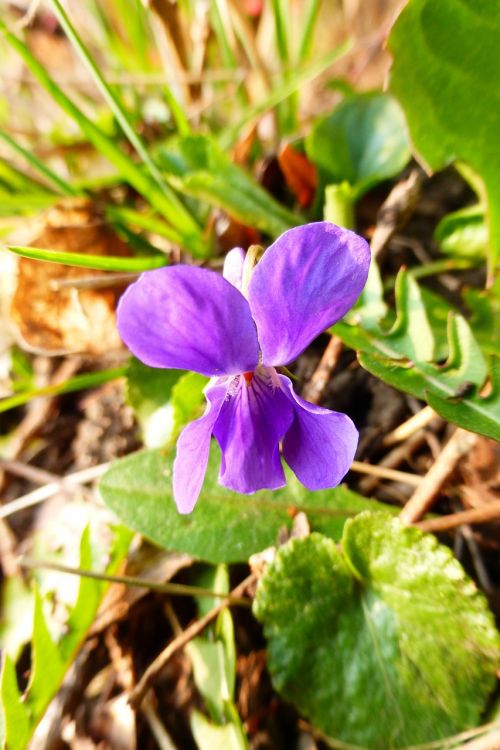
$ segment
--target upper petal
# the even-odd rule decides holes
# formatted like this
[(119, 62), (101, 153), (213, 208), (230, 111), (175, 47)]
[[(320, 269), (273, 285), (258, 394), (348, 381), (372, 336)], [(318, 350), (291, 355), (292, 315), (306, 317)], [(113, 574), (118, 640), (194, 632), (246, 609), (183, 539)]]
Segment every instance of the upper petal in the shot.
[(366, 281), (370, 260), (370, 250), (366, 241), (354, 233), (327, 222), (318, 222), (291, 229), (280, 236), (268, 249), (254, 270), (249, 285), (249, 303), (257, 328), (264, 365), (283, 365), (295, 359), (315, 337), (342, 317), (353, 305), (359, 296)]
[(349, 469), (354, 457), (358, 441), (358, 432), (348, 415), (328, 410), (303, 400), (294, 391), (290, 379), (285, 376), (279, 375), (282, 386), (294, 406), (294, 420), (283, 441), (283, 454), (286, 461), (301, 482), (310, 490), (326, 489), (338, 485)]
[(118, 327), (121, 337), (133, 354), (146, 364), (155, 367), (189, 369), (209, 376), (234, 374), (253, 369), (257, 365), (259, 351), (256, 330), (247, 301), (237, 289), (217, 273), (197, 267), (179, 265), (146, 272), (128, 288), (120, 300), (117, 312)]
[(227, 383), (215, 381), (215, 384), (209, 384), (205, 391), (207, 402), (207, 407), (203, 416), (186, 426), (181, 433), (177, 443), (177, 451), (173, 466), (173, 494), (179, 513), (186, 514), (192, 511), (200, 493), (205, 475), (209, 456), (211, 433), (227, 394)]
[(293, 417), (293, 410), (286, 396), (282, 391), (277, 381), (272, 382), (271, 374), (259, 368), (249, 384), (242, 375), (229, 390), (228, 397), (224, 403), (214, 427), (213, 433), (221, 448), (222, 454), (221, 470), (219, 480), (222, 485), (241, 493), (251, 493), (263, 488), (274, 489), (285, 485), (285, 478), (279, 454), (279, 442), (290, 425)]
[(243, 249), (239, 247), (237, 247), (230, 250), (225, 257), (223, 268), (223, 277), (227, 279), (230, 283), (238, 289), (241, 290), (245, 253)]

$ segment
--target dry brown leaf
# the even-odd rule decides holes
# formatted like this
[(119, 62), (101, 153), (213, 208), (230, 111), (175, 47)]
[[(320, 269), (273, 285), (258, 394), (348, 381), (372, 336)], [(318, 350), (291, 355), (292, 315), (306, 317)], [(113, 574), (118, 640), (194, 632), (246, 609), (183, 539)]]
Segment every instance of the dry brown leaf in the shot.
[[(121, 342), (116, 327), (114, 311), (120, 290), (115, 289), (78, 289), (74, 287), (54, 288), (54, 282), (100, 275), (106, 272), (20, 258), (18, 263), (17, 282), (10, 309), (11, 317), (18, 330), (21, 345), (30, 350), (49, 355), (73, 353), (77, 352), (96, 355), (119, 349)], [(127, 246), (105, 222), (94, 204), (87, 199), (65, 199), (43, 214), (29, 244), (34, 247), (95, 255), (128, 256), (130, 252)]]
[(308, 207), (312, 202), (316, 190), (317, 180), (316, 168), (308, 159), (306, 156), (295, 150), (287, 143), (282, 149), (278, 155), (278, 161), (288, 186), (296, 198), (301, 207)]

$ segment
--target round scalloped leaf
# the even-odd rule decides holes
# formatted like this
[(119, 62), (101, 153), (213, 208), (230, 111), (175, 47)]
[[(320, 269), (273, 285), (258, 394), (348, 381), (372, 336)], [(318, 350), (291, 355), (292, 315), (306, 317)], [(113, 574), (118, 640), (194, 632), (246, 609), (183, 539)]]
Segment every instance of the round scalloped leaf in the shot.
[(260, 581), (253, 612), (263, 624), (268, 643), (268, 665), (276, 688), (310, 718), (315, 726), (333, 738), (375, 750), (384, 750), (437, 740), (476, 725), (494, 684), (495, 662), (499, 654), (499, 639), (485, 600), (447, 547), (440, 545), (434, 537), (404, 526), (384, 513), (363, 513), (345, 524), (341, 552), (333, 541), (316, 533), (283, 546)]

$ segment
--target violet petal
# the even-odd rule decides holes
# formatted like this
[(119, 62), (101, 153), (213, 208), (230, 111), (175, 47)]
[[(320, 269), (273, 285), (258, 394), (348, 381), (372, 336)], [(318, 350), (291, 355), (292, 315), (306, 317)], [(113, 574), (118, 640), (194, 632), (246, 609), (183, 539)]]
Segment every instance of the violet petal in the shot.
[(177, 451), (173, 466), (173, 492), (178, 511), (182, 514), (188, 514), (193, 510), (202, 488), (208, 462), (211, 436), (214, 424), (218, 417), (227, 393), (227, 382), (222, 382), (217, 379), (213, 384), (209, 383), (205, 390), (207, 402), (206, 410), (202, 417), (188, 424), (181, 433), (177, 442)]
[(254, 369), (258, 360), (258, 344), (255, 327), (247, 301), (240, 292), (219, 274), (202, 268), (179, 265), (146, 272), (126, 290), (120, 301), (117, 312), (118, 329), (124, 342), (136, 357), (149, 366), (193, 370), (207, 376), (230, 375)]
[(339, 412), (331, 411), (305, 401), (294, 392), (292, 384), (288, 377), (279, 375), (284, 390), (294, 405), (294, 420), (283, 441), (283, 456), (301, 483), (311, 490), (327, 489), (338, 485), (349, 469), (354, 457), (358, 441), (358, 431), (349, 417)]
[(237, 247), (230, 250), (225, 257), (223, 268), (223, 277), (227, 279), (229, 282), (239, 290), (241, 290), (242, 279), (244, 262), (245, 258), (245, 253), (243, 249), (239, 247)]
[(221, 448), (222, 458), (219, 482), (233, 491), (248, 494), (264, 488), (275, 489), (285, 485), (285, 478), (279, 452), (279, 442), (292, 422), (293, 408), (280, 387), (273, 384), (268, 374), (257, 371), (249, 384), (243, 376), (235, 381), (233, 393), (229, 390), (230, 396), (224, 403), (214, 428), (213, 433)]
[(257, 328), (264, 365), (283, 365), (295, 359), (315, 337), (338, 320), (354, 305), (366, 282), (370, 260), (370, 251), (366, 241), (354, 233), (327, 222), (319, 222), (291, 229), (279, 237), (268, 249), (254, 270), (249, 285), (249, 303)]

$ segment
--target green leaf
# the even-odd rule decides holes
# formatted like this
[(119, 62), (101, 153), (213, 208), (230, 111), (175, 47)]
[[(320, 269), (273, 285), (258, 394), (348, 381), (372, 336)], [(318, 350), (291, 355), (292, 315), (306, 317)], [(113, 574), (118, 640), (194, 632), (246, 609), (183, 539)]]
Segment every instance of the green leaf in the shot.
[(494, 685), (496, 659), (500, 654), (500, 642), (485, 600), (447, 547), (439, 545), (435, 538), (379, 513), (367, 513), (345, 523), (341, 551), (333, 541), (317, 534), (294, 540), (282, 547), (260, 581), (254, 603), (254, 614), (262, 621), (268, 642), (268, 664), (275, 687), (309, 717), (315, 726), (333, 738), (375, 750), (386, 750), (436, 740), (478, 724), (489, 693)]
[[(373, 270), (373, 277), (366, 292), (352, 311), (331, 329), (347, 344), (357, 351), (360, 364), (367, 370), (387, 383), (420, 399), (425, 400), (444, 418), (460, 426), (500, 440), (500, 397), (498, 392), (496, 363), (493, 358), (490, 369), (490, 375), (493, 381), (493, 392), (487, 397), (480, 396), (479, 392), (488, 377), (488, 366), (481, 347), (466, 319), (454, 312), (448, 313), (446, 360), (444, 364), (430, 361), (433, 351), (442, 360), (444, 347), (441, 333), (437, 345), (432, 329), (440, 327), (440, 316), (445, 313), (447, 306), (436, 304), (436, 295), (420, 290), (416, 281), (406, 272), (400, 272), (396, 284), (396, 322), (388, 333), (376, 319), (376, 313), (384, 310), (381, 290)], [(432, 328), (429, 322), (424, 299), (432, 306)]]
[(41, 715), (50, 701), (53, 694), (54, 686), (59, 684), (65, 667), (58, 649), (50, 634), (43, 608), (43, 600), (37, 588), (35, 588), (35, 600), (32, 645), (32, 662), (29, 685), (27, 691), (28, 698), (27, 703), (31, 710), (33, 716)]
[(172, 403), (172, 393), (174, 385), (185, 373), (179, 370), (148, 367), (132, 356), (127, 369), (127, 399), (134, 411), (142, 430), (144, 444), (150, 448), (160, 448), (171, 440), (174, 433), (174, 411)]
[(6, 750), (26, 750), (27, 744), (31, 735), (30, 716), (28, 709), (22, 700), (18, 686), (15, 665), (10, 657), (4, 652), (0, 682), (1, 703), (0, 740), (0, 746)]
[(141, 426), (145, 445), (150, 448), (158, 448), (172, 442), (186, 424), (201, 415), (205, 402), (203, 390), (208, 381), (206, 377), (195, 373), (179, 370), (148, 367), (135, 358), (131, 358), (127, 371), (127, 397)]
[(202, 714), (197, 711), (193, 711), (190, 722), (192, 731), (196, 742), (200, 750), (220, 750), (221, 747), (225, 750), (246, 750), (248, 746), (244, 740), (238, 728), (235, 724), (231, 723), (221, 726), (213, 724)]
[(487, 201), (487, 216), (490, 233), (490, 272), (496, 267), (500, 253), (500, 145), (498, 137), (500, 130), (500, 57), (498, 53), (498, 40), (500, 33), (500, 4), (495, 0), (439, 0), (410, 0), (396, 22), (389, 39), (389, 48), (394, 58), (391, 75), (390, 88), (401, 102), (408, 121), (411, 138), (417, 152), (428, 167), (437, 170), (457, 160), (463, 161), (483, 179)]
[(168, 174), (171, 183), (185, 194), (202, 200), (221, 208), (243, 223), (264, 231), (273, 236), (277, 236), (291, 227), (300, 223), (300, 217), (293, 214), (279, 203), (249, 175), (240, 167), (233, 163), (215, 141), (204, 135), (192, 135), (173, 141), (169, 150), (161, 150), (158, 160)]
[(466, 289), (463, 294), (466, 303), (472, 312), (471, 324), (474, 334), (480, 345), (483, 351), (487, 352), (494, 355), (498, 355), (500, 336), (500, 276), (491, 288), (484, 290), (480, 290), (472, 288)]
[(173, 437), (176, 438), (182, 429), (187, 423), (196, 419), (203, 413), (205, 402), (203, 391), (208, 382), (208, 378), (195, 372), (184, 372), (174, 385), (172, 391), (173, 425)]
[(306, 140), (306, 151), (311, 161), (316, 164), (326, 176), (327, 181), (339, 183), (346, 181), (353, 186), (356, 199), (379, 182), (390, 178), (399, 173), (408, 161), (410, 157), (409, 147), (404, 118), (399, 106), (392, 96), (384, 93), (373, 92), (350, 96), (338, 105), (330, 115), (316, 122)]
[(449, 214), (440, 221), (434, 233), (434, 238), (442, 252), (453, 257), (460, 258), (484, 259), (488, 243), (488, 235), (484, 207), (478, 204)]
[(172, 496), (172, 465), (176, 449), (138, 452), (117, 461), (103, 477), (99, 486), (100, 492), (105, 502), (125, 524), (164, 548), (187, 553), (204, 560), (215, 563), (246, 561), (253, 554), (277, 543), (278, 530), (291, 527), (293, 513), (297, 510), (305, 510), (313, 528), (338, 539), (347, 517), (374, 507), (375, 500), (367, 500), (343, 487), (313, 492), (306, 490), (289, 471), (287, 487), (272, 492), (263, 490), (250, 496), (240, 495), (220, 486), (218, 482), (220, 455), (214, 444), (210, 457), (204, 485), (198, 502), (192, 514), (186, 516), (178, 514)]
[[(50, 701), (59, 689), (65, 674), (95, 617), (98, 607), (109, 583), (82, 577), (76, 602), (69, 613), (65, 634), (56, 644), (51, 637), (40, 594), (35, 589), (35, 598), (31, 670), (30, 679), (25, 695), (21, 698), (17, 685), (14, 666), (9, 657), (5, 656), (1, 687), (7, 750), (25, 750), (28, 741), (42, 717)], [(108, 563), (104, 572), (112, 575), (126, 556), (132, 534), (123, 527), (116, 527), (108, 553)], [(88, 527), (82, 535), (80, 551), (80, 568), (88, 570), (93, 569), (93, 553)]]

